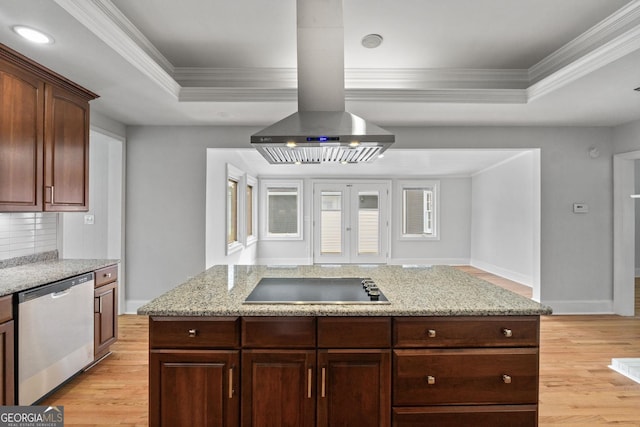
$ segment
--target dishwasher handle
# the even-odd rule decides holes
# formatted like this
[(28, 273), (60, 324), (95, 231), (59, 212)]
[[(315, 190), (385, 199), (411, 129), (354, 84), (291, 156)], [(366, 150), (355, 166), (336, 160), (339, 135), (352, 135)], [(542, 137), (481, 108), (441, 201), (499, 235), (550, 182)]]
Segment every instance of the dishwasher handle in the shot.
[(67, 293), (70, 288), (94, 280), (94, 273), (90, 272), (85, 274), (73, 277), (62, 281), (56, 282), (18, 293), (18, 305), (34, 299), (51, 294), (53, 298), (59, 298), (64, 296), (66, 291)]
[(63, 298), (61, 297), (67, 296), (70, 292), (71, 287), (70, 289), (70, 287), (66, 289), (61, 291), (57, 291), (50, 294), (52, 299)]

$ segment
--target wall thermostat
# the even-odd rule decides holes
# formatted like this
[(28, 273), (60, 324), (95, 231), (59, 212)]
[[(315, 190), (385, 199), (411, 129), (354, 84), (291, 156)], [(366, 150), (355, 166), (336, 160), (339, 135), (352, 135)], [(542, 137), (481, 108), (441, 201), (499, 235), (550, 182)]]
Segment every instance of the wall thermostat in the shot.
[(573, 206), (573, 213), (588, 213), (588, 205), (584, 203), (574, 203)]

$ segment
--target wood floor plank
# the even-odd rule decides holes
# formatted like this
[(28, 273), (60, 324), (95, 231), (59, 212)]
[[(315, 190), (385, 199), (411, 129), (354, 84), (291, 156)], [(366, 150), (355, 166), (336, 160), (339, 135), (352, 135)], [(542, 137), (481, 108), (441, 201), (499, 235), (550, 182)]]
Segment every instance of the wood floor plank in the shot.
[[(640, 357), (640, 317), (599, 316), (543, 316), (541, 320), (540, 375), (540, 406), (539, 425), (546, 427), (556, 426), (569, 427), (601, 426), (640, 427), (640, 385), (608, 368), (612, 357)], [(145, 316), (125, 315), (119, 317), (120, 339), (112, 348), (113, 354), (92, 369), (80, 375), (59, 390), (42, 404), (65, 406), (65, 426), (105, 427), (110, 426), (146, 426), (148, 421), (148, 324)], [(470, 267), (464, 267), (463, 270), (518, 293), (532, 295), (530, 288)]]

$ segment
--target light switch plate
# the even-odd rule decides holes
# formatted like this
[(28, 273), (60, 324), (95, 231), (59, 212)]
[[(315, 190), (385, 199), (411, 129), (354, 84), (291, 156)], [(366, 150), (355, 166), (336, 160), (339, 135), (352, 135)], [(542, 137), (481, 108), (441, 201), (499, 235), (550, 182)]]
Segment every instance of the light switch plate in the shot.
[(87, 214), (89, 215), (84, 215), (84, 224), (87, 225), (93, 225), (94, 223), (94, 215), (93, 215)]
[(589, 209), (588, 210), (588, 205), (584, 203), (574, 203), (573, 206), (573, 212), (576, 213), (588, 213)]

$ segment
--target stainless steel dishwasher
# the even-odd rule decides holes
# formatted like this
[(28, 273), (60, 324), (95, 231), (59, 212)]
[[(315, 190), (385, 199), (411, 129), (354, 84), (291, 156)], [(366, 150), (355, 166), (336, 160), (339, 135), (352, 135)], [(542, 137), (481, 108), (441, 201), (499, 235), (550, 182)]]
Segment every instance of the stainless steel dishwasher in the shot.
[(89, 273), (58, 282), (18, 293), (18, 405), (31, 405), (91, 363), (94, 355), (94, 273)]

